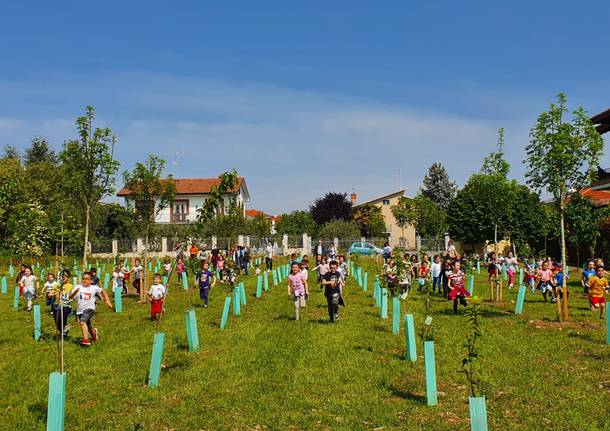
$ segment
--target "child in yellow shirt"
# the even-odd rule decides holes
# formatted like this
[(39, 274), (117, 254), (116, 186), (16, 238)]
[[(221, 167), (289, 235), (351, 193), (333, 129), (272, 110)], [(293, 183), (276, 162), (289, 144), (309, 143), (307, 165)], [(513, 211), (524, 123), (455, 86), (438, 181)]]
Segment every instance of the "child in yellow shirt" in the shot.
[(605, 301), (605, 295), (609, 285), (608, 280), (604, 276), (605, 274), (604, 267), (600, 265), (596, 267), (596, 271), (595, 275), (591, 275), (588, 280), (589, 288), (589, 297), (591, 305), (591, 310), (594, 311), (598, 308), (600, 311), (600, 319), (604, 319)]

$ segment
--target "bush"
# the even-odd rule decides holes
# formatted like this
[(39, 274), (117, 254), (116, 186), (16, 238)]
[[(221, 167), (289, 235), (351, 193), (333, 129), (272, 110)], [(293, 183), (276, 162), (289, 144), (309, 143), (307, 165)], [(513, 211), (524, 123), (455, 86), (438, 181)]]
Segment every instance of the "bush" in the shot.
[(358, 226), (354, 222), (350, 222), (342, 220), (334, 220), (327, 223), (322, 227), (318, 233), (318, 238), (328, 238), (349, 239), (360, 238), (360, 230)]

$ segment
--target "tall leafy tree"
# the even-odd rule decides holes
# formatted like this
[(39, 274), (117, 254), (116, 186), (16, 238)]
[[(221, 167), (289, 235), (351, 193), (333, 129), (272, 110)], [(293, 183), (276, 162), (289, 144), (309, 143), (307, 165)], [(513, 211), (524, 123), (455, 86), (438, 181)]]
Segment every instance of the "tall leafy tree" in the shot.
[(347, 193), (328, 192), (322, 197), (316, 198), (310, 208), (310, 213), (317, 224), (321, 226), (333, 220), (342, 220), (347, 221), (351, 220), (352, 208), (352, 203), (347, 197)]
[(4, 151), (3, 158), (21, 160), (21, 155), (15, 146), (9, 145), (5, 145), (4, 147)]
[[(584, 109), (580, 107), (572, 113), (572, 118), (568, 119), (567, 97), (563, 94), (559, 94), (556, 103), (551, 104), (548, 111), (540, 114), (535, 125), (530, 132), (530, 141), (526, 148), (526, 157), (524, 161), (527, 166), (526, 178), (529, 185), (538, 191), (547, 191), (552, 195), (559, 214), (561, 246), (561, 259), (565, 267), (566, 261), (566, 248), (565, 219), (566, 199), (573, 190), (578, 190), (592, 181), (596, 174), (596, 169), (603, 150), (603, 141), (591, 123)], [(568, 297), (566, 278), (563, 278), (563, 300), (558, 302), (558, 316), (560, 320), (569, 320)]]
[(565, 208), (566, 239), (568, 244), (574, 248), (577, 254), (577, 263), (580, 267), (580, 251), (584, 248), (587, 254), (586, 258), (592, 258), (596, 247), (597, 240), (600, 235), (600, 223), (609, 215), (607, 208), (596, 208), (592, 201), (579, 193), (575, 193), (570, 196)]
[(352, 216), (354, 221), (359, 227), (361, 235), (368, 238), (380, 236), (386, 232), (387, 230), (382, 213), (381, 208), (375, 205), (369, 204), (353, 207), (353, 214)]
[(271, 235), (271, 221), (263, 214), (258, 213), (253, 219), (249, 221), (248, 226), (248, 232), (256, 237), (261, 238), (267, 237)]
[(15, 208), (16, 211), (9, 216), (8, 223), (11, 235), (9, 243), (13, 253), (18, 256), (42, 257), (48, 250), (50, 234), (50, 228), (47, 215), (42, 207), (39, 203), (20, 203)]
[(360, 231), (358, 227), (355, 223), (351, 221), (339, 220), (334, 220), (327, 223), (321, 227), (318, 233), (318, 238), (329, 239), (337, 238), (340, 239), (348, 239), (352, 240), (360, 237)]
[(457, 188), (455, 182), (450, 181), (449, 177), (445, 168), (441, 163), (435, 161), (429, 168), (422, 182), (421, 195), (429, 199), (443, 209), (446, 210), (452, 200), (455, 196)]
[(46, 162), (53, 164), (57, 164), (57, 156), (53, 150), (49, 146), (48, 140), (43, 137), (36, 137), (32, 139), (31, 146), (25, 151), (24, 160), (25, 164), (28, 165), (35, 163)]
[(213, 234), (226, 236), (229, 240), (229, 246), (231, 246), (231, 241), (235, 241), (239, 230), (243, 229), (246, 223), (246, 220), (243, 214), (243, 207), (237, 203), (237, 198), (239, 179), (237, 171), (233, 169), (234, 170), (222, 173), (219, 177), (219, 186), (213, 186), (208, 197), (197, 211), (197, 220), (198, 224), (197, 229), (200, 232), (208, 232)]
[(276, 230), (278, 234), (299, 235), (305, 233), (312, 236), (316, 234), (317, 230), (317, 226), (312, 216), (308, 211), (296, 210), (292, 212), (280, 215), (279, 220), (276, 224)]
[(95, 117), (95, 109), (91, 106), (87, 106), (85, 114), (77, 118), (76, 122), (79, 138), (65, 142), (59, 156), (64, 168), (64, 174), (69, 181), (70, 193), (83, 206), (85, 219), (84, 228), (83, 267), (87, 266), (90, 220), (91, 211), (103, 198), (111, 194), (114, 190), (114, 180), (119, 168), (119, 162), (114, 159), (114, 149), (116, 142), (116, 138), (110, 129), (93, 127), (93, 121)]
[(141, 282), (140, 292), (141, 302), (146, 299), (146, 278), (150, 228), (157, 219), (161, 212), (169, 206), (175, 197), (175, 184), (171, 175), (167, 178), (163, 178), (166, 161), (154, 155), (150, 155), (145, 163), (137, 163), (132, 171), (125, 171), (123, 175), (125, 186), (130, 192), (135, 205), (135, 221), (145, 236), (145, 248), (143, 258), (144, 276)]
[(438, 238), (442, 236), (447, 229), (447, 214), (445, 210), (429, 198), (420, 193), (419, 195), (412, 199), (404, 197), (395, 205), (391, 208), (394, 216), (398, 223), (399, 227), (403, 228), (409, 225), (414, 226), (418, 234), (425, 238)]
[(515, 187), (507, 178), (510, 168), (510, 166), (504, 158), (504, 129), (498, 129), (498, 136), (497, 151), (491, 153), (484, 158), (480, 176), (473, 178), (475, 181), (481, 194), (486, 212), (490, 215), (494, 225), (494, 246), (497, 250), (498, 234), (499, 230), (507, 229), (508, 211), (515, 196)]

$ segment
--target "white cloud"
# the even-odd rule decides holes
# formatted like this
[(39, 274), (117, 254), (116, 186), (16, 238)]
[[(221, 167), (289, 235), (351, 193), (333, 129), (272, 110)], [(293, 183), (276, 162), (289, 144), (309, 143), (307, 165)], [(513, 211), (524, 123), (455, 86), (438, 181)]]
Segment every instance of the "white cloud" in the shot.
[[(479, 169), (483, 156), (495, 148), (497, 127), (507, 128), (507, 156), (517, 177), (522, 175), (521, 161), (531, 119), (514, 114), (515, 99), (506, 99), (511, 115), (503, 113), (500, 119), (470, 118), (458, 114), (419, 109), (408, 104), (394, 105), (336, 95), (320, 94), (265, 85), (234, 85), (205, 79), (143, 74), (119, 74), (92, 81), (74, 78), (70, 82), (44, 83), (45, 90), (30, 87), (21, 89), (25, 93), (42, 97), (41, 105), (57, 103), (52, 115), (34, 111), (5, 124), (0, 118), (0, 144), (11, 143), (25, 147), (32, 136), (49, 136), (57, 148), (64, 139), (75, 136), (73, 116), (80, 115), (85, 104), (95, 105), (99, 115), (98, 124), (111, 127), (119, 138), (117, 153), (125, 170), (152, 152), (168, 160), (168, 168), (178, 177), (212, 176), (234, 167), (247, 178), (255, 207), (271, 212), (277, 212), (306, 207), (312, 199), (328, 191), (350, 192), (354, 188), (363, 200), (398, 188), (397, 175), (401, 168), (402, 183), (411, 194), (415, 193), (428, 166), (437, 160), (445, 164), (451, 176), (461, 183), (473, 172)], [(11, 100), (0, 101), (0, 108), (6, 110), (20, 91), (13, 87)], [(74, 106), (74, 95), (81, 92), (87, 96), (80, 106)], [(67, 91), (71, 94), (68, 104), (61, 95)]]

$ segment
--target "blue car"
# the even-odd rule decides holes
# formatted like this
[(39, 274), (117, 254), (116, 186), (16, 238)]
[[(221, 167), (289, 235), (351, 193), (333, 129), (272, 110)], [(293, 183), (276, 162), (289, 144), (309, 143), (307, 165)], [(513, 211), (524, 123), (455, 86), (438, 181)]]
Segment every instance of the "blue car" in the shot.
[(376, 254), (383, 254), (383, 250), (377, 247), (372, 244), (365, 242), (355, 242), (351, 244), (348, 253), (354, 253), (362, 255), (366, 255), (368, 256)]

